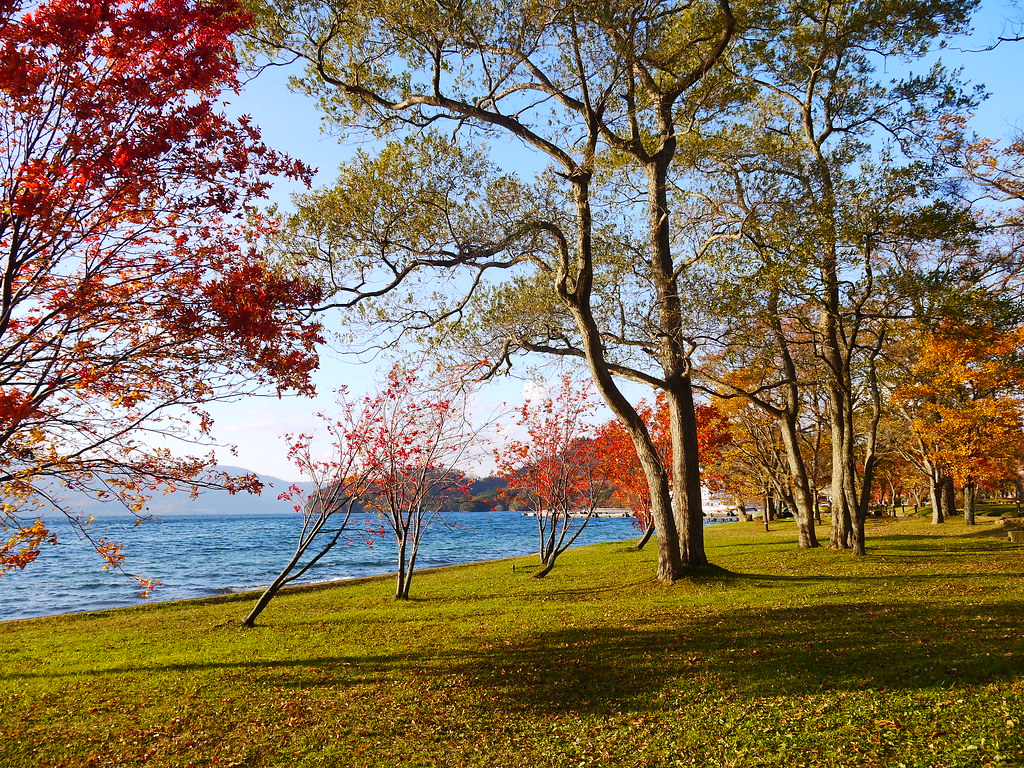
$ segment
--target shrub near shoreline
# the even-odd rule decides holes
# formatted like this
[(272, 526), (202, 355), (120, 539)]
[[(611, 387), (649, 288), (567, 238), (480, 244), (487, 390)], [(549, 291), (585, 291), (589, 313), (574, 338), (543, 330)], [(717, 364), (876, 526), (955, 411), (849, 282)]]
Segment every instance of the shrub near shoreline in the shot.
[(994, 522), (969, 530), (953, 523), (937, 528), (915, 520), (871, 522), (868, 556), (860, 558), (825, 550), (797, 551), (793, 524), (777, 523), (768, 534), (755, 523), (716, 526), (706, 531), (714, 566), (668, 588), (651, 581), (652, 553), (628, 551), (625, 542), (567, 551), (566, 565), (541, 582), (529, 577), (532, 557), (424, 571), (417, 600), (397, 604), (373, 581), (284, 594), (265, 627), (239, 629), (244, 603), (214, 599), (0, 624), (3, 719), (0, 761), (3, 766), (184, 765), (495, 766), (545, 765), (700, 766), (992, 766), (1024, 764), (1020, 717), (1024, 709), (1024, 606), (1019, 587), (1024, 555)]

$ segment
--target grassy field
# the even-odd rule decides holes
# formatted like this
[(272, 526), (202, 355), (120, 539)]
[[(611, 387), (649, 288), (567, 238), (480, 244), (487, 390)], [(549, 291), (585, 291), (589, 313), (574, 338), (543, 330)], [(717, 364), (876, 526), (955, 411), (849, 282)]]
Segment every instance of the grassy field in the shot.
[(1024, 766), (1024, 548), (1009, 545), (1002, 527), (989, 517), (970, 530), (958, 518), (935, 528), (917, 519), (870, 521), (868, 557), (796, 548), (792, 523), (778, 523), (769, 534), (757, 523), (721, 525), (708, 530), (708, 553), (717, 566), (668, 588), (652, 582), (655, 555), (612, 543), (569, 552), (545, 581), (530, 578), (532, 560), (501, 561), (426, 572), (413, 582), (414, 601), (395, 603), (390, 580), (375, 579), (287, 594), (271, 604), (255, 630), (237, 627), (253, 598), (148, 605), (130, 609), (0, 624), (0, 766), (591, 766)]

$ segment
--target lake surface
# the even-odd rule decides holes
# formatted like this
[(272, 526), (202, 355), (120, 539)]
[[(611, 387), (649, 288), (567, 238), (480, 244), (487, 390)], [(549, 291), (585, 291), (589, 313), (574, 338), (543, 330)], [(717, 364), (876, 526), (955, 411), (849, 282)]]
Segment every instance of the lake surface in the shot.
[[(282, 513), (250, 515), (196, 515), (159, 517), (136, 526), (132, 517), (100, 517), (90, 527), (91, 534), (125, 544), (126, 571), (162, 582), (148, 600), (161, 601), (210, 596), (257, 589), (268, 585), (293, 554), (301, 523), (299, 515)], [(120, 573), (101, 570), (102, 560), (64, 521), (53, 524), (61, 543), (43, 549), (37, 561), (23, 570), (0, 575), (0, 621), (134, 605), (140, 602), (137, 585)], [(426, 532), (417, 561), (417, 569), (534, 553), (537, 549), (537, 521), (518, 512), (450, 514), (451, 527), (436, 525)], [(347, 544), (340, 543), (300, 580), (308, 583), (395, 572), (396, 544), (385, 536), (367, 547), (365, 535)], [(575, 545), (636, 538), (639, 534), (627, 518), (597, 518), (590, 521)], [(367, 516), (357, 522), (380, 526), (378, 518)]]

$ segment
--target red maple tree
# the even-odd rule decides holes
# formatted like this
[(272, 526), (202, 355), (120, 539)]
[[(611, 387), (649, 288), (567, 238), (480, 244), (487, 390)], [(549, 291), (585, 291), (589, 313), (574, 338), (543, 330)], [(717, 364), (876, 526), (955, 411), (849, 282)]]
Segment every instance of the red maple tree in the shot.
[(281, 500), (292, 502), (294, 511), (302, 516), (294, 552), (276, 577), (261, 595), (241, 624), (250, 627), (283, 587), (299, 579), (322, 560), (340, 540), (349, 545), (361, 539), (372, 547), (374, 538), (385, 535), (382, 526), (373, 527), (365, 518), (354, 524), (353, 514), (362, 509), (360, 504), (371, 488), (375, 468), (365, 459), (362, 443), (364, 434), (377, 415), (367, 402), (346, 400), (341, 389), (341, 413), (333, 416), (317, 414), (323, 423), (323, 434), (319, 440), (317, 435), (303, 433), (286, 435), (289, 459), (302, 474), (309, 489), (294, 483), (277, 497)]
[[(220, 110), (218, 95), (239, 85), (231, 39), (247, 22), (235, 0), (181, 0), (110, 2), (99, 0), (0, 0), (0, 465), (1, 526), (10, 534), (0, 546), (0, 571), (27, 565), (54, 536), (45, 511), (56, 507), (78, 521), (74, 510), (62, 508), (61, 486), (120, 502), (139, 515), (151, 491), (219, 484), (235, 490), (251, 488), (255, 478), (231, 478), (210, 473), (211, 457), (173, 455), (173, 440), (209, 445), (211, 420), (204, 406), (213, 401), (265, 389), (310, 392), (319, 331), (303, 310), (318, 298), (318, 289), (260, 257), (253, 242), (268, 226), (248, 206), (268, 188), (268, 174), (308, 178), (308, 168), (267, 148), (248, 119), (230, 120)], [(95, 541), (108, 566), (120, 567), (123, 558), (117, 544)]]
[(591, 387), (567, 374), (562, 376), (557, 391), (538, 400), (527, 399), (519, 409), (518, 426), (526, 430), (526, 440), (510, 440), (496, 453), (497, 473), (507, 481), (506, 494), (525, 501), (536, 515), (541, 568), (533, 575), (541, 579), (552, 570), (559, 556), (575, 542), (600, 503), (609, 493), (609, 483), (600, 454), (602, 449), (595, 428), (587, 420), (596, 408)]
[[(614, 489), (610, 504), (625, 506), (632, 512), (634, 524), (643, 534), (637, 544), (638, 549), (643, 547), (654, 532), (649, 487), (632, 441), (619, 420), (612, 419), (601, 426), (597, 434), (602, 475), (611, 479)], [(698, 427), (698, 442), (703, 478), (712, 484), (717, 482), (709, 460), (717, 456), (730, 439), (727, 420), (715, 406), (703, 403), (695, 408)], [(637, 405), (637, 412), (646, 423), (663, 462), (669, 467), (672, 456), (668, 407), (665, 397), (659, 392), (653, 406), (644, 400)]]
[(391, 368), (383, 388), (375, 395), (365, 397), (359, 407), (363, 415), (357, 428), (351, 430), (349, 440), (360, 448), (361, 462), (369, 479), (366, 493), (360, 499), (367, 512), (378, 514), (394, 538), (397, 549), (397, 578), (395, 599), (407, 600), (421, 541), (431, 526), (443, 522), (441, 513), (453, 496), (465, 496), (469, 482), (463, 470), (480, 438), (481, 428), (470, 421), (469, 400), (478, 383), (472, 371), (453, 369), (429, 371), (403, 368), (397, 365)]

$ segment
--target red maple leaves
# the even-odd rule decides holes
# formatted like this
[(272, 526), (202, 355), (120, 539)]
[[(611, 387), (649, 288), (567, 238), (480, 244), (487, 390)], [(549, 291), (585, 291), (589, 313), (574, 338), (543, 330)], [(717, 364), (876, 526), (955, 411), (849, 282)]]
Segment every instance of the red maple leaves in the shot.
[[(221, 480), (201, 477), (210, 458), (181, 458), (153, 445), (163, 440), (205, 441), (211, 424), (204, 404), (261, 388), (309, 391), (319, 329), (304, 310), (320, 296), (316, 287), (265, 260), (255, 249), (249, 204), (267, 189), (271, 174), (308, 178), (309, 168), (264, 146), (249, 120), (231, 121), (221, 111), (218, 94), (238, 86), (232, 38), (247, 22), (235, 0), (173, 0), (118, 2), (55, 0), (30, 4), (1, 0), (0, 5), (0, 491), (7, 500), (0, 523), (13, 534), (0, 555), (0, 570), (23, 566), (51, 534), (40, 535), (32, 517), (59, 502), (53, 488), (62, 483), (97, 496), (117, 498), (138, 514), (149, 489)], [(121, 565), (112, 549), (109, 564)]]

